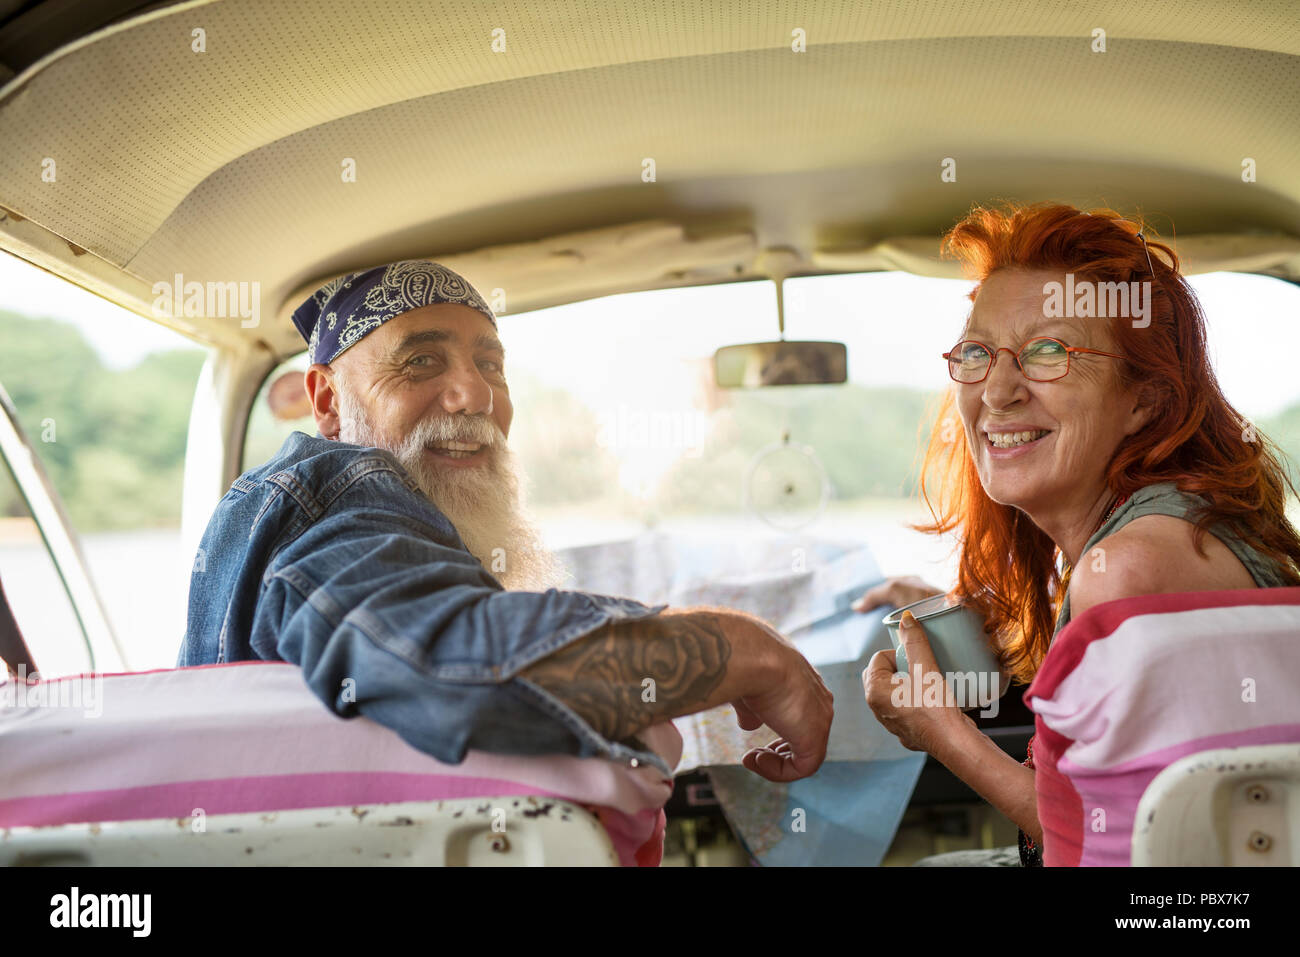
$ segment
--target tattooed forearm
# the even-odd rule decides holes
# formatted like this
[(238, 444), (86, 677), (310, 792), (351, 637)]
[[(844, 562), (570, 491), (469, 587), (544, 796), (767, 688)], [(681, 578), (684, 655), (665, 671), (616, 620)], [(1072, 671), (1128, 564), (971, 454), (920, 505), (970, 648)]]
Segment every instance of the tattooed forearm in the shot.
[(526, 669), (522, 675), (564, 701), (606, 738), (619, 741), (659, 721), (722, 703), (710, 700), (723, 683), (732, 651), (720, 616), (709, 612), (692, 612), (610, 624)]

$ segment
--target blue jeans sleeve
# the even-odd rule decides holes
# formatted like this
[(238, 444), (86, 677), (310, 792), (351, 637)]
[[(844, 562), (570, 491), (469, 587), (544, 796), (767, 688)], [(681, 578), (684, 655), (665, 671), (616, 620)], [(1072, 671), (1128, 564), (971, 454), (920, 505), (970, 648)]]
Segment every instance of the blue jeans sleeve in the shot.
[(517, 754), (563, 753), (651, 763), (672, 774), (657, 755), (605, 739), (565, 703), (518, 675), (528, 666), (612, 622), (650, 617), (663, 609), (620, 598), (552, 589), (545, 592), (504, 591), (470, 553), (437, 540), (436, 530), (405, 514), (374, 507), (318, 520), (282, 550), (268, 568), (253, 627), (252, 646), (259, 656), (297, 663), (313, 692), (342, 718), (362, 714), (394, 730), (411, 745), (446, 763), (460, 763), (468, 749)]

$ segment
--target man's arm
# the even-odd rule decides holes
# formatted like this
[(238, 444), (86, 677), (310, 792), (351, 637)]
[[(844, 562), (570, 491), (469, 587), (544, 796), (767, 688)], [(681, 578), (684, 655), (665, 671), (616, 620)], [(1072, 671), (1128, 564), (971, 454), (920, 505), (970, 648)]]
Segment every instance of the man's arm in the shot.
[[(824, 758), (831, 717), (831, 696), (806, 659), (757, 618), (729, 611), (664, 612), (624, 599), (555, 590), (539, 593), (503, 591), (471, 555), (422, 533), (409, 518), (374, 505), (315, 522), (280, 552), (266, 575), (249, 643), (259, 656), (298, 663), (310, 688), (340, 716), (367, 715), (440, 760), (459, 763), (467, 749), (523, 754), (557, 753), (610, 754), (627, 748), (619, 742), (654, 723), (732, 701), (744, 729), (767, 724), (783, 739), (773, 749), (747, 757), (746, 766), (774, 780), (792, 780), (813, 773)], [(645, 695), (647, 677), (653, 681), (653, 694)]]
[(800, 653), (761, 620), (725, 609), (667, 610), (651, 618), (609, 624), (525, 669), (521, 675), (562, 700), (602, 735), (620, 741), (657, 722), (734, 702), (743, 728), (752, 729), (766, 723), (784, 738), (763, 757), (746, 761), (746, 766), (776, 780), (792, 780), (814, 772), (824, 757), (831, 716), (831, 697), (817, 673)]
[(723, 704), (739, 695), (734, 692), (752, 672), (755, 678), (763, 666), (751, 656), (734, 657), (732, 643), (725, 634), (722, 614), (707, 611), (663, 612), (652, 618), (611, 624), (545, 658), (521, 674), (563, 700), (601, 734), (613, 740), (622, 740), (657, 722)]

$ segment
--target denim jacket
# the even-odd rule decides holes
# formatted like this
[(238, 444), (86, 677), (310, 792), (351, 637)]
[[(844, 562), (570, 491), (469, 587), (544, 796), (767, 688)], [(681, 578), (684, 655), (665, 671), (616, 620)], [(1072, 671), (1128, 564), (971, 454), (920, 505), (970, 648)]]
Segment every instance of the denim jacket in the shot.
[(239, 477), (217, 506), (202, 539), (191, 578), (186, 632), (177, 667), (250, 660), (282, 660), (298, 664), (310, 689), (341, 718), (362, 714), (394, 730), (412, 746), (446, 763), (460, 763), (468, 749), (515, 754), (563, 753), (651, 763), (672, 774), (658, 755), (606, 739), (562, 701), (519, 674), (530, 665), (611, 622), (646, 618), (662, 610), (627, 599), (552, 589), (545, 592), (506, 591), (466, 548), (450, 522), (429, 500), (390, 453), (293, 432), (273, 459)]

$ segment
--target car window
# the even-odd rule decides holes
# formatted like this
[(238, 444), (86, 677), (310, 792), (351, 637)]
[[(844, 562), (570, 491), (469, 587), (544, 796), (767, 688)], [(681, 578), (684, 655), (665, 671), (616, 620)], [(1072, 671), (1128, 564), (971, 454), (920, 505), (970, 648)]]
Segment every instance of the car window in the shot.
[(778, 339), (774, 285), (760, 282), (644, 292), (500, 318), (516, 417), (511, 439), (532, 481), (530, 504), (553, 546), (588, 543), (636, 533), (648, 527), (715, 538), (786, 533), (867, 543), (885, 574), (948, 575), (948, 546), (905, 527), (925, 516), (915, 499), (914, 464), (918, 430), (947, 379), (941, 362), (925, 362), (964, 314), (961, 296), (970, 284), (897, 274), (794, 279), (786, 283), (786, 336), (791, 339), (832, 339), (848, 344), (849, 381), (845, 384), (724, 390), (713, 385), (712, 353), (723, 344)]
[[(1300, 480), (1300, 378), (1296, 374), (1295, 352), (1300, 345), (1300, 285), (1267, 276), (1231, 273), (1213, 273), (1189, 279), (1207, 315), (1207, 334), (1210, 357), (1225, 394), (1243, 418), (1243, 436), (1248, 440), (1255, 429), (1279, 446), (1294, 482)], [(1297, 501), (1292, 497), (1290, 510), (1296, 522)]]
[[(0, 380), (12, 399), (20, 422), (68, 514), (110, 622), (131, 668), (173, 666), (184, 633), (190, 556), (182, 555), (179, 523), (188, 421), (198, 374), (207, 353), (188, 340), (13, 257), (0, 254)], [(65, 600), (55, 583), (48, 582), (22, 599), (55, 607)]]
[[(882, 272), (790, 279), (785, 284), (787, 338), (843, 340), (848, 346), (848, 384), (720, 391), (712, 387), (710, 355), (721, 344), (777, 338), (773, 284), (751, 283), (630, 294), (500, 318), (516, 417), (511, 439), (532, 480), (532, 505), (554, 545), (608, 539), (653, 526), (703, 530), (722, 535), (763, 525), (752, 506), (785, 502), (774, 517), (811, 535), (850, 536), (868, 543), (885, 574), (915, 573), (950, 582), (954, 568), (953, 540), (918, 533), (907, 526), (929, 518), (916, 493), (916, 471), (935, 401), (951, 385), (941, 354), (955, 342), (969, 309), (970, 282)], [(1300, 344), (1300, 287), (1268, 277), (1220, 273), (1191, 278), (1208, 316), (1211, 353), (1227, 396), (1256, 429), (1279, 444), (1294, 475), (1300, 462), (1300, 381), (1290, 371), (1292, 351)], [(829, 500), (820, 512), (814, 507), (820, 470), (825, 476)], [(787, 430), (790, 443), (817, 460), (779, 448)]]
[(251, 408), (245, 438), (242, 459), (242, 472), (267, 462), (279, 449), (291, 432), (300, 431), (310, 435), (316, 435), (316, 426), (305, 390), (304, 375), (309, 363), (305, 351), (278, 365), (265, 379)]
[[(714, 536), (782, 530), (867, 542), (885, 574), (922, 574), (937, 582), (952, 580), (954, 543), (907, 527), (928, 517), (916, 494), (916, 469), (935, 401), (950, 384), (941, 354), (954, 343), (969, 309), (969, 282), (884, 272), (790, 279), (785, 286), (787, 338), (843, 340), (848, 346), (849, 381), (843, 385), (721, 390), (713, 385), (711, 355), (722, 344), (777, 339), (774, 285), (765, 281), (631, 293), (498, 318), (515, 414), (509, 442), (527, 473), (529, 506), (553, 548), (631, 537), (648, 528)], [(1300, 381), (1289, 374), (1290, 352), (1299, 343), (1300, 287), (1265, 276), (1214, 274), (1191, 278), (1209, 317), (1211, 351), (1226, 394), (1255, 428), (1279, 443), (1294, 473), (1300, 460)], [(244, 458), (245, 470), (270, 458), (293, 429), (316, 434), (300, 385), (307, 358), (304, 353), (282, 364), (265, 380), (251, 414)]]
[(91, 658), (85, 636), (71, 601), (42, 538), (38, 526), (24, 500), (8, 467), (0, 456), (0, 581), (7, 602), (41, 675), (48, 677), (80, 673), (90, 669)]

